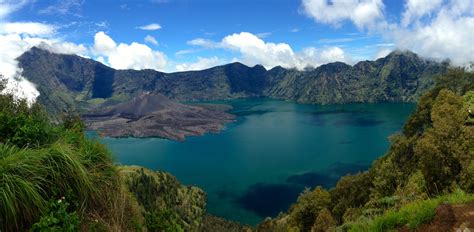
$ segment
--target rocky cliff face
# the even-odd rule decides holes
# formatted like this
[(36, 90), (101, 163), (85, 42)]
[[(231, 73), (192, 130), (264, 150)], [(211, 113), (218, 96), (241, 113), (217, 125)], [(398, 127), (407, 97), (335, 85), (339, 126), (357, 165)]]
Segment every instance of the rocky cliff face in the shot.
[(446, 70), (446, 64), (442, 64), (422, 59), (415, 54), (410, 52), (393, 52), (386, 57), (373, 61), (363, 61), (351, 66), (339, 62), (323, 65), (311, 71), (301, 72), (293, 70), (287, 70), (281, 69), (269, 71), (272, 80), (265, 92), (266, 95), (276, 98), (288, 99), (306, 103), (320, 103), (324, 104), (333, 103), (358, 102), (414, 102), (421, 94), (432, 86), (434, 82), (433, 75), (444, 73)]
[(414, 102), (420, 94), (433, 85), (433, 75), (446, 73), (447, 64), (422, 59), (413, 53), (396, 51), (375, 61), (363, 61), (351, 66), (340, 62), (330, 63), (311, 70), (301, 71), (276, 67), (268, 71), (262, 66), (249, 67), (239, 63), (233, 63), (204, 70), (173, 73), (164, 73), (151, 70), (115, 70), (92, 60), (72, 55), (57, 55), (35, 47), (18, 58), (25, 77), (36, 84), (41, 94), (39, 101), (56, 111), (69, 107), (87, 111), (100, 105), (107, 106), (132, 99), (145, 91), (162, 94), (173, 100), (183, 101), (228, 99), (250, 97), (268, 97), (308, 103), (326, 104), (352, 102)]

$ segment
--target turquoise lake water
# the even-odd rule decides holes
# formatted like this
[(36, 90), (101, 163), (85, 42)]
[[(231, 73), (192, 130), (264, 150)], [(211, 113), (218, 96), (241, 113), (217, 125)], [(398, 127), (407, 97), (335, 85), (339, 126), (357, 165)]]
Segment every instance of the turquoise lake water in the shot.
[(102, 139), (112, 150), (118, 163), (126, 165), (138, 165), (157, 170), (164, 170), (174, 175), (184, 184), (198, 186), (208, 193), (208, 212), (226, 218), (253, 225), (268, 216), (275, 216), (281, 211), (286, 211), (305, 187), (323, 186), (332, 188), (340, 176), (367, 169), (373, 160), (384, 154), (388, 147), (388, 136), (400, 130), (409, 114), (414, 110), (414, 104), (372, 104), (316, 105), (307, 105), (268, 99), (247, 99), (223, 102), (234, 107), (232, 113), (238, 116), (236, 122), (228, 124), (223, 132), (197, 137), (190, 137), (184, 142), (179, 142), (156, 138), (138, 139), (134, 138)]

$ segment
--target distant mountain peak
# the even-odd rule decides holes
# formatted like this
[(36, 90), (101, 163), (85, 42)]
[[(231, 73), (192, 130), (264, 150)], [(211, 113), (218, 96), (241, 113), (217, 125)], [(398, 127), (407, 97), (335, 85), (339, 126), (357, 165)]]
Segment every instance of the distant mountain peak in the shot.
[[(288, 70), (288, 68), (285, 68), (280, 65), (268, 70), (261, 64), (257, 64), (252, 67), (238, 61), (218, 66), (209, 68), (210, 69), (221, 67), (225, 67), (244, 68), (262, 70), (268, 71), (271, 70), (275, 71), (278, 70)], [(409, 50), (404, 50), (396, 49), (388, 54), (388, 55), (378, 59), (385, 59), (383, 60), (398, 58), (406, 58), (417, 59), (424, 60), (415, 53)], [(38, 46), (34, 46), (28, 51), (23, 54), (28, 54), (36, 56), (61, 55), (66, 55), (68, 54), (57, 54), (50, 51), (44, 48)], [(326, 68), (331, 67), (343, 68), (351, 65), (338, 61), (328, 63), (312, 68), (304, 70), (313, 70), (322, 67)], [(75, 56), (81, 59), (87, 59), (80, 56), (75, 55), (67, 55), (69, 56)], [(88, 60), (99, 63), (103, 65), (103, 64), (97, 61), (90, 59)], [(365, 62), (366, 61), (361, 61), (357, 63)], [(193, 72), (201, 71), (202, 70), (197, 70)], [(150, 69), (143, 69), (146, 70), (152, 70)], [(373, 61), (367, 60), (369, 62)]]
[(412, 58), (421, 59), (417, 54), (409, 50), (403, 50), (397, 49), (391, 52), (385, 57), (384, 58), (400, 57), (405, 57)]

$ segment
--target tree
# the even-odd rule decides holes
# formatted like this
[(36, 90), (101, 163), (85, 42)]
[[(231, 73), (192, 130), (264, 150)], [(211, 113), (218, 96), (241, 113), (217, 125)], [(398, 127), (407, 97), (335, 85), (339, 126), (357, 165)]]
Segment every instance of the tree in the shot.
[(341, 221), (343, 216), (345, 212), (348, 208), (357, 208), (363, 205), (369, 201), (370, 194), (370, 190), (373, 186), (372, 179), (373, 179), (372, 175), (368, 172), (364, 172), (354, 175), (348, 175), (343, 177), (339, 180), (334, 188), (330, 190), (331, 198), (332, 214), (336, 220)]
[(463, 96), (465, 104), (464, 102), (464, 106), (466, 112), (467, 110), (468, 117), (466, 123), (466, 124), (470, 125), (474, 125), (474, 91), (469, 91)]
[(466, 117), (466, 113), (463, 109), (463, 98), (450, 91), (445, 89), (440, 91), (433, 105), (431, 112), (432, 128), (429, 128), (417, 142), (415, 148), (415, 156), (418, 157), (422, 171), (428, 187), (429, 193), (433, 193), (438, 194), (447, 187), (454, 181), (461, 170), (461, 164), (457, 158), (469, 152), (464, 149), (459, 138), (462, 136), (463, 128)]
[[(25, 100), (20, 99), (16, 99), (10, 94), (0, 94), (0, 143), (9, 143), (21, 147), (37, 147), (50, 143), (55, 137), (55, 128), (50, 124), (46, 113), (37, 103), (30, 106), (28, 104)], [(5, 87), (5, 83), (0, 75), (0, 93)]]
[(309, 231), (313, 225), (320, 211), (324, 208), (329, 207), (331, 200), (330, 194), (326, 190), (319, 186), (312, 191), (305, 189), (302, 194), (298, 198), (297, 202), (290, 210), (290, 216), (291, 224), (295, 225), (302, 231)]
[(327, 208), (323, 208), (319, 213), (313, 226), (311, 230), (311, 232), (324, 232), (329, 231), (329, 230), (337, 225), (337, 223), (332, 216), (330, 212)]

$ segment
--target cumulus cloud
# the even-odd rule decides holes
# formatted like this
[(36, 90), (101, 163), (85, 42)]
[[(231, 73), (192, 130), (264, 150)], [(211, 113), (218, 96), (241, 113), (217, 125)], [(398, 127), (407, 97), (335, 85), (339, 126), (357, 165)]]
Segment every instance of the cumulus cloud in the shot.
[(186, 71), (197, 70), (201, 70), (213, 67), (224, 63), (224, 60), (217, 58), (219, 57), (214, 56), (214, 57), (207, 58), (199, 57), (198, 58), (197, 62), (193, 63), (185, 63), (177, 65), (175, 67), (177, 71)]
[(251, 65), (260, 64), (264, 66), (268, 69), (278, 66), (289, 68), (295, 68), (302, 69), (308, 66), (316, 67), (324, 63), (336, 61), (350, 62), (350, 58), (346, 55), (342, 49), (337, 47), (329, 47), (321, 49), (311, 48), (307, 48), (300, 52), (295, 52), (287, 43), (278, 43), (266, 42), (254, 34), (247, 32), (241, 32), (224, 37), (220, 42), (210, 41), (212, 40), (197, 39), (189, 41), (188, 44), (208, 48), (219, 48), (234, 51), (239, 53), (241, 57), (235, 60)]
[[(449, 58), (455, 65), (462, 65), (474, 61), (474, 48), (473, 44), (474, 38), (474, 1), (455, 0), (451, 0), (441, 5), (433, 3), (416, 13), (413, 12), (412, 8), (417, 5), (420, 1), (412, 0), (407, 0), (404, 14), (404, 17), (401, 24), (393, 26), (391, 31), (387, 32), (388, 40), (393, 40), (397, 47), (403, 49), (410, 49), (426, 57), (441, 59)], [(420, 17), (427, 14), (431, 14), (431, 18), (425, 19)]]
[(382, 0), (306, 0), (302, 0), (303, 11), (317, 22), (329, 24), (336, 26), (339, 26), (343, 21), (350, 20), (360, 29), (368, 28), (372, 28), (376, 26), (377, 22), (384, 18), (383, 12), (384, 6)]
[(153, 24), (150, 24), (138, 27), (139, 29), (144, 30), (152, 31), (161, 29), (162, 28), (161, 25), (160, 25), (156, 23), (151, 23)]
[(166, 56), (161, 52), (153, 50), (146, 45), (135, 42), (128, 44), (121, 43), (117, 45), (117, 43), (109, 36), (103, 32), (99, 32), (95, 34), (93, 50), (96, 56), (101, 56), (107, 65), (117, 69), (150, 69), (163, 70), (167, 63)]
[(144, 39), (145, 42), (148, 43), (152, 44), (156, 46), (160, 45), (159, 44), (155, 37), (151, 36), (152, 35), (147, 35)]
[[(474, 61), (474, 1), (470, 0), (405, 0), (404, 9), (400, 16), (400, 22), (386, 22), (384, 14), (384, 4), (381, 0), (302, 0), (302, 10), (317, 22), (338, 26), (345, 21), (350, 21), (360, 29), (366, 28), (373, 32), (382, 34), (387, 42), (394, 44), (394, 48), (411, 50), (425, 57), (439, 59), (449, 58), (455, 65), (463, 65)], [(379, 49), (375, 58), (387, 53), (388, 49)]]
[(107, 54), (105, 55), (112, 54), (116, 49), (117, 45), (115, 42), (112, 38), (101, 31), (101, 32), (96, 33), (94, 37), (94, 46), (93, 48), (96, 53), (100, 55), (101, 54)]

